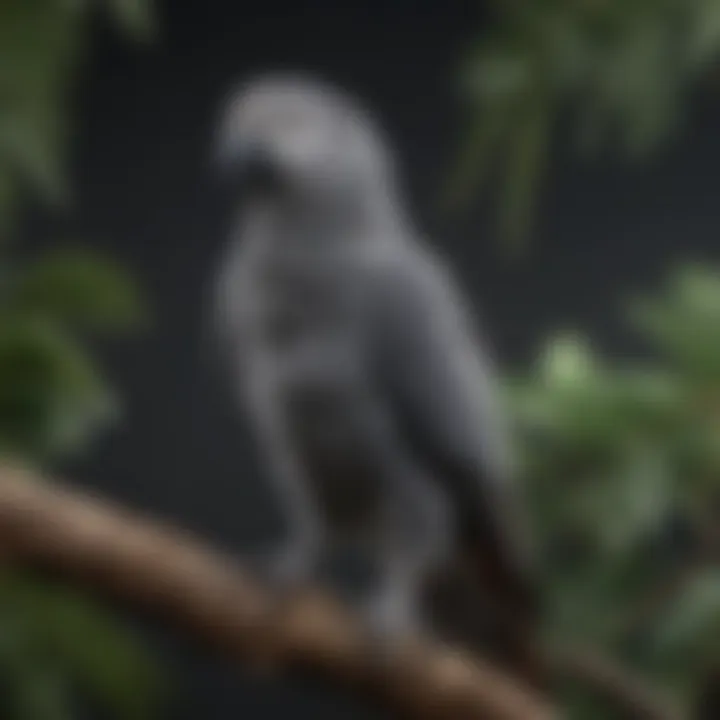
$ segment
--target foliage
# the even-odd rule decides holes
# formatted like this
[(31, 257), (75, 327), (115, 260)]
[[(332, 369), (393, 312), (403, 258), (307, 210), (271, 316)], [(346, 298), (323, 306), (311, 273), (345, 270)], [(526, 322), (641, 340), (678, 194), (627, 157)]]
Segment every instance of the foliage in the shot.
[[(80, 451), (117, 413), (117, 401), (86, 346), (87, 335), (132, 329), (143, 316), (139, 294), (129, 275), (115, 263), (84, 248), (58, 249), (33, 261), (22, 261), (11, 251), (10, 240), (17, 229), (22, 203), (27, 200), (68, 201), (68, 184), (63, 172), (72, 116), (69, 102), (74, 78), (83, 58), (90, 17), (98, 5), (87, 0), (3, 0), (0, 4), (0, 239), (3, 243), (0, 282), (0, 451), (42, 464), (67, 453)], [(120, 718), (144, 718), (150, 713), (156, 685), (153, 668), (127, 629), (79, 593), (57, 584), (6, 571), (0, 577), (0, 694), (3, 712), (19, 720), (60, 720), (71, 717), (78, 697), (102, 703)], [(150, 30), (150, 6), (146, 0), (104, 0), (105, 9), (124, 27), (136, 35)]]
[[(627, 317), (653, 353), (652, 360), (619, 363), (603, 359), (583, 336), (567, 333), (553, 339), (539, 358), (533, 374), (508, 382), (523, 454), (522, 464), (537, 517), (547, 604), (547, 631), (550, 638), (588, 644), (623, 660), (676, 693), (678, 700), (690, 704), (703, 682), (720, 664), (720, 571), (717, 565), (720, 535), (716, 530), (720, 497), (720, 273), (698, 266), (679, 269), (658, 296), (633, 303)], [(575, 717), (588, 718), (587, 710), (576, 709)], [(601, 717), (614, 717), (608, 708)]]
[(27, 267), (20, 267), (16, 277), (8, 273), (0, 297), (0, 450), (37, 459), (44, 459), (79, 447), (114, 417), (115, 403), (109, 388), (77, 339), (77, 331), (83, 329), (121, 329), (133, 321), (139, 314), (138, 298), (131, 283), (114, 265), (89, 253), (55, 252)]
[[(718, 512), (720, 508), (720, 274), (699, 265), (675, 271), (660, 294), (629, 304), (626, 320), (646, 345), (646, 356), (634, 362), (607, 359), (580, 333), (563, 333), (550, 340), (529, 375), (508, 380), (508, 389), (516, 414), (523, 464), (541, 536), (549, 638), (578, 641), (602, 650), (655, 679), (688, 705), (720, 667), (720, 590)], [(645, 159), (678, 132), (693, 92), (711, 77), (720, 54), (720, 0), (544, 0), (537, 2), (491, 1), (488, 27), (466, 58), (462, 80), (469, 113), (459, 160), (449, 191), (450, 200), (461, 201), (496, 175), (502, 233), (517, 248), (527, 234), (552, 146), (559, 129), (584, 154), (612, 150), (629, 159)], [(568, 700), (574, 717), (614, 717), (611, 708), (592, 709), (573, 687)]]
[[(70, 99), (73, 79), (82, 59), (92, 7), (98, 4), (87, 0), (4, 0), (0, 5), (0, 236), (7, 228), (18, 194), (23, 187), (41, 191), (48, 198), (57, 202), (67, 200), (68, 189), (63, 170), (71, 117)], [(147, 34), (152, 27), (148, 0), (103, 0), (101, 5), (105, 5), (128, 31)]]
[(463, 88), (469, 104), (469, 121), (460, 162), (449, 194), (457, 200), (479, 185), (495, 168), (501, 175), (500, 219), (505, 236), (514, 243), (525, 238), (553, 135), (560, 122), (583, 151), (596, 151), (611, 143), (632, 157), (644, 157), (675, 131), (690, 94), (701, 79), (708, 77), (720, 54), (720, 2), (716, 0), (609, 0), (605, 1), (545, 0), (538, 2), (495, 0), (489, 28), (469, 55), (464, 65)]
[(157, 684), (156, 671), (141, 648), (125, 627), (121, 632), (114, 622), (91, 602), (68, 589), (4, 571), (0, 588), (0, 684), (3, 700), (17, 718), (69, 718), (75, 701), (74, 691), (79, 686), (85, 697), (114, 709), (116, 717), (142, 720), (152, 715)]

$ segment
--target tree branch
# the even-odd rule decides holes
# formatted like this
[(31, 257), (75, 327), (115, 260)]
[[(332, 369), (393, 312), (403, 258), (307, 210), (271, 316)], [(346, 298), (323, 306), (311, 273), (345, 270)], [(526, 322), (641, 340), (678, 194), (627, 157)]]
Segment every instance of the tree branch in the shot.
[(408, 718), (468, 720), (549, 720), (554, 714), (547, 703), (482, 661), (426, 641), (407, 642), (380, 654), (356, 618), (321, 594), (308, 590), (281, 604), (233, 563), (185, 532), (156, 521), (150, 521), (106, 501), (93, 498), (13, 467), (0, 467), (0, 555), (8, 562), (31, 564), (87, 584), (95, 590), (151, 611), (233, 658), (259, 667), (309, 671), (384, 701)]

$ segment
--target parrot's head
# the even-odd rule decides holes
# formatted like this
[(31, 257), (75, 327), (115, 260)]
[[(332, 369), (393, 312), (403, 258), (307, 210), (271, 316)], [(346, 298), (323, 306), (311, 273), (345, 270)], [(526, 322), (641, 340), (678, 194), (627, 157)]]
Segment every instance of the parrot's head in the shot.
[(393, 174), (391, 158), (380, 129), (366, 111), (341, 90), (304, 76), (275, 75), (255, 79), (233, 94), (225, 107), (218, 140), (218, 160), (241, 197), (280, 203), (299, 199), (306, 203), (333, 204), (349, 203), (358, 198), (368, 199), (381, 193), (389, 194)]

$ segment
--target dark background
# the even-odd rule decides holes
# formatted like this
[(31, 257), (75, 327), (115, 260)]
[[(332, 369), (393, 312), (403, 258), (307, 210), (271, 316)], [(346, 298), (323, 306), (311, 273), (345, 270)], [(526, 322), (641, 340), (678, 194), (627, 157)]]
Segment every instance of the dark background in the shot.
[[(623, 301), (637, 291), (652, 288), (676, 260), (717, 258), (720, 215), (716, 209), (720, 161), (719, 107), (700, 97), (681, 141), (639, 169), (604, 160), (583, 165), (558, 141), (529, 253), (519, 260), (508, 259), (492, 231), (490, 203), (478, 203), (472, 214), (453, 218), (438, 212), (438, 195), (459, 137), (461, 110), (456, 93), (459, 61), (484, 27), (480, 2), (389, 0), (385, 2), (237, 2), (233, 0), (176, 0), (162, 5), (160, 42), (146, 48), (133, 47), (98, 22), (90, 64), (79, 90), (73, 181), (78, 199), (73, 215), (62, 219), (69, 233), (110, 250), (136, 272), (147, 291), (154, 318), (153, 327), (137, 340), (103, 349), (111, 375), (126, 401), (124, 422), (99, 443), (90, 459), (71, 469), (73, 476), (122, 500), (195, 529), (229, 550), (241, 552), (254, 541), (269, 538), (281, 528), (246, 432), (216, 374), (204, 330), (208, 283), (229, 227), (207, 168), (211, 135), (221, 101), (232, 84), (259, 70), (279, 67), (312, 70), (357, 92), (380, 114), (395, 141), (402, 161), (412, 210), (435, 241), (450, 254), (478, 307), (502, 361), (519, 367), (528, 361), (548, 331), (572, 326), (589, 331), (606, 350), (622, 351), (632, 348), (622, 323)], [(260, 683), (158, 632), (158, 645), (176, 678), (171, 718), (351, 718), (352, 701), (303, 682)], [(380, 717), (369, 709), (358, 712), (357, 717)]]

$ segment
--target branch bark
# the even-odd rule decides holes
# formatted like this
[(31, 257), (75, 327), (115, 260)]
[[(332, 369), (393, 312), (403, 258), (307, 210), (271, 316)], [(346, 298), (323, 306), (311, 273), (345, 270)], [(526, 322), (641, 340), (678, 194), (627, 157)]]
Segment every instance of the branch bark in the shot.
[(358, 619), (320, 593), (309, 590), (280, 603), (234, 563), (188, 533), (161, 522), (144, 518), (120, 507), (12, 467), (0, 467), (0, 555), (5, 561), (42, 567), (145, 610), (149, 610), (230, 657), (258, 667), (310, 672), (387, 703), (404, 717), (463, 720), (548, 720), (555, 716), (548, 703), (481, 660), (428, 641), (408, 641), (381, 653), (373, 646)]

